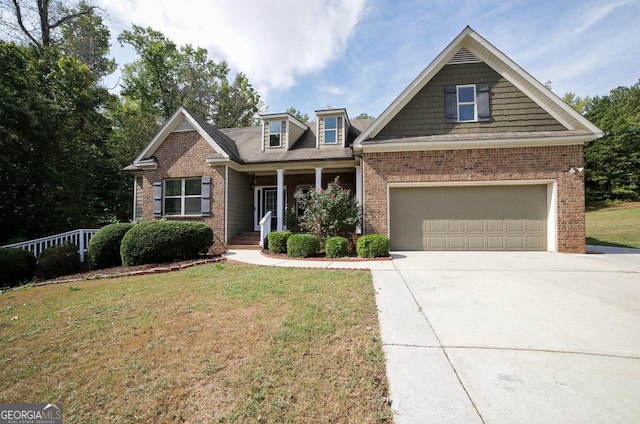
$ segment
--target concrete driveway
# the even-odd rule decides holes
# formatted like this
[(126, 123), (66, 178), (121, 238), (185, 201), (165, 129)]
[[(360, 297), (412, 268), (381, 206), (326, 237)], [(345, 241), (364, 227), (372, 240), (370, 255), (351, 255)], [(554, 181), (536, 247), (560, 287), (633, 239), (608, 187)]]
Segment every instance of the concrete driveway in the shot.
[(539, 252), (395, 252), (393, 262), (396, 269), (372, 271), (396, 423), (620, 423), (640, 422), (640, 253), (576, 255)]

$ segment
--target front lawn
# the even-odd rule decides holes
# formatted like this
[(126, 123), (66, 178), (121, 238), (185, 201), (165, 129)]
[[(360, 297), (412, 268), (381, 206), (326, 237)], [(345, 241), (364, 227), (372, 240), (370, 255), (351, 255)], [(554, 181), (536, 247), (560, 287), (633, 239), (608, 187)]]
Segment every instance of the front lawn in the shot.
[(640, 202), (625, 203), (597, 209), (589, 210), (586, 213), (586, 224), (587, 244), (608, 246), (631, 247), (640, 248)]
[(0, 294), (0, 402), (62, 402), (66, 423), (119, 422), (354, 422), (391, 422), (391, 410), (386, 401), (387, 385), (372, 283), (369, 272), (258, 267), (232, 263), (199, 266), (174, 273), (24, 288)]

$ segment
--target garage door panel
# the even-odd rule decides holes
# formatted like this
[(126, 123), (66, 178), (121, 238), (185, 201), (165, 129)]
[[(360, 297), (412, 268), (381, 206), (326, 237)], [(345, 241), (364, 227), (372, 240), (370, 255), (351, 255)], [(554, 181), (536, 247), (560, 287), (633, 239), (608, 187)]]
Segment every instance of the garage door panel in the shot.
[(510, 220), (506, 220), (506, 231), (509, 232), (515, 232), (522, 233), (524, 230), (524, 220), (518, 220), (508, 219)]
[(504, 232), (504, 221), (502, 220), (496, 220), (488, 219), (487, 222), (488, 232), (496, 232), (500, 233)]
[(462, 233), (466, 232), (465, 220), (450, 220), (449, 223), (449, 227), (448, 229), (450, 233)]
[(389, 200), (390, 204), (390, 232), (392, 249), (397, 250), (546, 250), (546, 220), (547, 190), (546, 185), (508, 185), (504, 186), (432, 187), (391, 188)]
[(485, 237), (473, 236), (469, 236), (468, 240), (469, 242), (469, 249), (476, 250), (485, 250), (487, 246), (486, 245), (486, 241)]
[(486, 231), (485, 226), (485, 221), (483, 220), (469, 220), (468, 223), (469, 228), (468, 229), (470, 233), (479, 232), (479, 233), (483, 233)]
[(488, 250), (505, 250), (504, 238), (502, 237), (488, 236), (487, 239), (487, 246)]

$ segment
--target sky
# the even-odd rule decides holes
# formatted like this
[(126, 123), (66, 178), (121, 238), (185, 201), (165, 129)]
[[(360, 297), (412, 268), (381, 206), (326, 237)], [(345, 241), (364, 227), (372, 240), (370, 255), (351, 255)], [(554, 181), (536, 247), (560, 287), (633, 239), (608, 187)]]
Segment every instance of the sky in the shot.
[[(226, 60), (233, 72), (244, 72), (272, 114), (282, 112), (292, 106), (313, 118), (315, 110), (331, 107), (346, 108), (351, 118), (363, 112), (377, 117), (439, 53), (468, 25), (542, 83), (550, 81), (553, 92), (560, 96), (570, 91), (582, 97), (608, 94), (612, 88), (634, 85), (640, 78), (640, 0), (343, 0), (96, 0), (107, 12), (112, 38), (112, 54), (120, 66), (135, 60), (134, 52), (115, 41), (119, 33), (135, 24), (157, 30), (179, 45), (190, 44), (207, 49), (212, 60)], [(106, 80), (105, 85), (118, 86), (117, 74)]]

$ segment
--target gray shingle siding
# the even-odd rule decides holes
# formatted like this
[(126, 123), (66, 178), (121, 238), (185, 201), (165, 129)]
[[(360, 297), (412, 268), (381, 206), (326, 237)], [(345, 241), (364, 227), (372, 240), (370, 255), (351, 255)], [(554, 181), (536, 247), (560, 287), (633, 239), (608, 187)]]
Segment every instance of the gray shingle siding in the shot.
[(228, 239), (230, 239), (240, 232), (253, 231), (253, 191), (251, 187), (254, 179), (251, 175), (239, 172), (229, 168), (228, 173), (228, 213), (227, 217), (228, 221)]
[[(432, 79), (382, 130), (376, 138), (386, 138), (451, 134), (463, 134), (532, 131), (561, 131), (567, 129), (513, 85), (484, 63), (473, 63), (471, 64), (445, 65)], [(477, 83), (490, 83), (490, 106), (491, 118), (490, 122), (450, 123), (445, 122), (445, 100), (444, 87), (448, 85), (479, 84)]]

